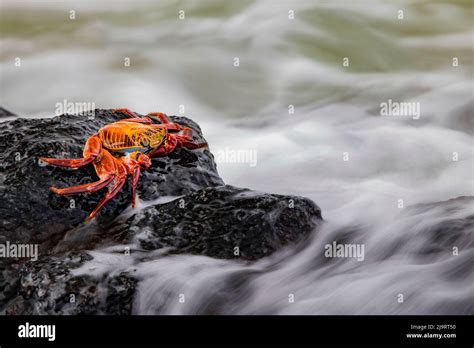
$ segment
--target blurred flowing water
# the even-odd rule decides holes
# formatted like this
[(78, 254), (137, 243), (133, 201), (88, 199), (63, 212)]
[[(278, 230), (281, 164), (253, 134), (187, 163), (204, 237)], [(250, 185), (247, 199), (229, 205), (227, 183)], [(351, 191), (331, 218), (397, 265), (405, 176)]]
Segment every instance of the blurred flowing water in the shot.
[[(76, 272), (112, 273), (132, 269), (141, 280), (134, 305), (134, 313), (155, 314), (217, 313), (226, 314), (474, 314), (473, 236), (474, 205), (471, 199), (457, 199), (444, 204), (420, 205), (473, 195), (473, 142), (474, 126), (473, 75), (473, 4), (469, 1), (218, 1), (44, 1), (38, 2), (1, 0), (0, 105), (25, 117), (52, 116), (57, 102), (94, 102), (98, 108), (128, 107), (139, 112), (160, 111), (177, 115), (184, 104), (184, 114), (200, 124), (214, 154), (225, 149), (257, 151), (257, 166), (246, 163), (218, 163), (219, 172), (227, 183), (269, 192), (296, 194), (311, 198), (321, 207), (326, 224), (303, 245), (290, 247), (260, 261), (248, 263), (197, 256), (165, 256), (157, 252), (143, 261), (138, 249), (131, 258), (120, 258), (111, 250), (91, 250), (94, 260)], [(365, 260), (324, 258), (324, 246), (334, 240), (365, 244)], [(407, 116), (380, 116), (380, 104), (389, 100), (420, 103), (420, 119)], [(21, 67), (14, 66), (16, 56), (21, 58)], [(124, 67), (124, 58), (130, 57), (130, 67)], [(184, 303), (177, 301), (181, 293), (187, 298)], [(398, 294), (404, 294), (404, 303), (398, 303)], [(185, 19), (179, 20), (179, 10), (184, 10)], [(453, 247), (459, 248), (459, 256), (453, 256)], [(234, 67), (234, 57), (239, 57), (239, 67)], [(343, 67), (344, 57), (349, 58), (349, 66)], [(77, 19), (68, 18), (72, 9)], [(288, 19), (292, 9), (295, 19)]]

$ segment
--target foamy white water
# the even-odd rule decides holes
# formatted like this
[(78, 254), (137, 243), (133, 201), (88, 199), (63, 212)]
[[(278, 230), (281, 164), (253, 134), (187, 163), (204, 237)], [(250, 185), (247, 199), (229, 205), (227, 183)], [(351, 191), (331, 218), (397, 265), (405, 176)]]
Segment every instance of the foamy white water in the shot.
[[(471, 6), (451, 1), (426, 3), (399, 1), (388, 4), (375, 1), (266, 1), (234, 3), (207, 2), (73, 1), (69, 4), (47, 1), (39, 5), (34, 2), (1, 0), (1, 11), (6, 17), (27, 16), (32, 27), (14, 27), (6, 20), (0, 43), (0, 68), (1, 82), (0, 105), (19, 114), (35, 117), (54, 115), (57, 102), (94, 102), (98, 108), (128, 107), (142, 113), (156, 110), (178, 115), (182, 104), (186, 115), (200, 124), (214, 154), (226, 148), (256, 151), (257, 166), (246, 163), (218, 163), (218, 170), (226, 183), (274, 193), (298, 194), (313, 199), (322, 209), (326, 224), (301, 248), (288, 248), (256, 263), (246, 263), (196, 256), (153, 254), (152, 260), (142, 261), (138, 250), (130, 261), (117, 262), (114, 251), (94, 251), (91, 265), (97, 272), (131, 270), (141, 279), (134, 307), (135, 313), (183, 313), (378, 314), (473, 313), (473, 231), (467, 225), (465, 235), (448, 244), (433, 231), (448, 231), (456, 219), (470, 219), (474, 213), (468, 202), (453, 203), (454, 212), (435, 208), (421, 214), (409, 206), (474, 195), (474, 121)], [(323, 258), (324, 245), (342, 237), (353, 243), (365, 243), (365, 260)], [(380, 105), (388, 100), (419, 103), (420, 116), (381, 116)], [(69, 20), (69, 10), (76, 10), (76, 20)], [(440, 246), (440, 250), (425, 251), (433, 243)], [(452, 257), (452, 247), (459, 247), (459, 256)], [(179, 10), (185, 10), (185, 20), (178, 20)], [(124, 58), (130, 57), (131, 67), (123, 66)], [(399, 293), (404, 294), (404, 303), (396, 302)], [(21, 58), (21, 67), (14, 66), (16, 56)], [(295, 19), (288, 19), (289, 10), (294, 10)], [(185, 294), (185, 303), (178, 302), (180, 294)], [(343, 58), (349, 58), (349, 66), (343, 67)], [(239, 57), (239, 67), (234, 66), (234, 57)], [(294, 106), (294, 114), (288, 113), (289, 104)], [(404, 19), (397, 19), (402, 9)], [(287, 299), (293, 293), (294, 303)]]

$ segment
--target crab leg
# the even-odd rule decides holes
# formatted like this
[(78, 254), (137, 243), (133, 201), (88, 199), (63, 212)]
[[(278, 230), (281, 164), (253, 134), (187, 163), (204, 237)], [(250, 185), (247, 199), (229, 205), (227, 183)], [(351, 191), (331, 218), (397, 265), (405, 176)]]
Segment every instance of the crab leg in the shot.
[(136, 204), (136, 189), (138, 184), (140, 173), (141, 172), (140, 167), (137, 166), (133, 171), (131, 177), (131, 186), (132, 204), (132, 208), (135, 208)]
[(141, 172), (143, 170), (145, 170), (151, 166), (151, 162), (150, 158), (146, 155), (142, 153), (137, 151), (137, 152), (132, 153), (127, 156), (123, 157), (121, 160), (128, 172), (131, 176), (131, 186), (132, 204), (132, 208), (135, 208), (136, 204), (136, 190)]
[(189, 127), (184, 127), (176, 136), (176, 137), (178, 141), (178, 146), (183, 147), (188, 149), (192, 149), (207, 148), (209, 144), (205, 143), (196, 143), (192, 141), (192, 131)]
[(108, 201), (110, 201), (121, 189), (125, 183), (126, 179), (126, 177), (118, 177), (115, 182), (113, 186), (109, 189), (107, 193), (98, 204), (95, 208), (89, 215), (86, 219), (86, 223), (93, 219), (96, 215)]
[(83, 152), (83, 158), (79, 159), (62, 159), (52, 158), (40, 157), (41, 160), (48, 163), (52, 165), (63, 167), (72, 168), (79, 168), (88, 164), (94, 161), (98, 157), (101, 152), (102, 148), (101, 142), (98, 136), (94, 135), (88, 139), (85, 145)]
[(161, 123), (152, 125), (157, 128), (164, 128), (170, 130), (181, 130), (182, 127), (178, 124), (174, 123), (170, 120), (166, 114), (159, 112), (154, 112), (148, 113), (146, 117), (139, 117), (132, 111), (126, 108), (122, 108), (118, 109), (114, 109), (113, 112), (122, 113), (132, 117), (131, 118), (123, 119), (116, 121), (117, 123), (122, 122), (133, 122), (147, 124), (153, 124), (152, 116), (158, 118)]
[(149, 117), (138, 117), (134, 112), (127, 108), (119, 108), (117, 109), (113, 109), (114, 114), (115, 113), (121, 113), (130, 116), (130, 118), (122, 119), (115, 122), (134, 122), (139, 123), (150, 124), (154, 121)]
[(192, 137), (193, 133), (191, 129), (188, 127), (186, 127), (182, 129), (177, 135), (181, 137), (186, 138), (191, 141), (192, 141)]
[(157, 124), (153, 124), (153, 120), (148, 117), (144, 117), (142, 118), (132, 118), (122, 119), (114, 123), (122, 123), (131, 122), (145, 124), (149, 125), (154, 128), (164, 129), (173, 130), (180, 130), (181, 126), (177, 124), (173, 123)]
[(146, 115), (147, 117), (142, 118), (137, 116), (134, 112), (127, 108), (119, 108), (117, 109), (113, 109), (114, 114), (115, 113), (121, 113), (130, 116), (130, 118), (117, 121), (118, 122), (125, 121), (130, 122), (151, 123), (152, 121), (151, 117), (155, 117), (159, 119), (163, 125), (164, 124), (172, 123), (170, 119), (168, 118), (166, 114), (159, 112), (151, 112)]
[(115, 113), (122, 113), (127, 115), (131, 117), (132, 118), (139, 118), (136, 114), (129, 109), (127, 108), (119, 108), (111, 110)]
[(149, 117), (154, 117), (158, 118), (161, 122), (163, 124), (169, 124), (173, 123), (168, 117), (166, 114), (159, 112), (151, 112), (146, 115)]
[(122, 119), (118, 121), (116, 121), (116, 123), (129, 122), (141, 123), (146, 124), (151, 124), (154, 122), (149, 117), (146, 117), (142, 118), (132, 118)]
[(180, 146), (184, 148), (193, 150), (203, 148), (208, 148), (208, 143), (195, 143), (191, 141), (183, 140), (181, 141), (180, 142)]
[(105, 187), (110, 184), (114, 177), (113, 174), (105, 177), (98, 181), (94, 182), (70, 187), (66, 188), (61, 188), (51, 187), (51, 191), (57, 194), (62, 195), (68, 195), (80, 193), (92, 193), (97, 191)]
[(166, 128), (170, 130), (180, 130), (182, 129), (181, 125), (172, 122), (166, 114), (159, 112), (151, 112), (146, 115), (149, 117), (154, 117), (158, 118), (161, 122), (162, 125), (166, 125)]
[[(160, 120), (162, 124), (166, 124), (173, 123), (168, 117), (166, 114), (159, 112), (151, 112), (147, 114), (148, 118), (152, 117), (156, 117)], [(134, 112), (127, 108), (120, 108), (116, 109), (113, 109), (113, 112), (122, 113), (127, 115), (131, 117), (131, 119), (140, 119)]]

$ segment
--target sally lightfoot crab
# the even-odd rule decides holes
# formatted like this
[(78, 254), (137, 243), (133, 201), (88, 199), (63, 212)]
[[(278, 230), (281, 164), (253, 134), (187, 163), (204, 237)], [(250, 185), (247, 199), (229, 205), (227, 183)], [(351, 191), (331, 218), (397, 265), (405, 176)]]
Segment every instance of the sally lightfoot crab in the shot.
[[(176, 148), (181, 147), (189, 149), (196, 149), (208, 147), (207, 143), (193, 143), (191, 129), (172, 122), (165, 114), (157, 112), (149, 114), (145, 117), (139, 117), (128, 109), (115, 109), (112, 111), (127, 114), (130, 118), (120, 120), (102, 127), (97, 133), (88, 138), (83, 151), (83, 158), (75, 159), (39, 158), (43, 161), (52, 165), (69, 168), (79, 168), (88, 164), (92, 163), (99, 178), (98, 181), (81, 185), (64, 188), (50, 187), (53, 192), (60, 195), (69, 195), (95, 192), (108, 186), (108, 191), (93, 211), (89, 215), (85, 221), (93, 219), (106, 203), (114, 197), (123, 187), (129, 175), (131, 175), (132, 207), (135, 207), (136, 197), (136, 189), (141, 171), (148, 169), (151, 165), (150, 158), (166, 156)], [(152, 121), (156, 118), (162, 123), (157, 124)]]

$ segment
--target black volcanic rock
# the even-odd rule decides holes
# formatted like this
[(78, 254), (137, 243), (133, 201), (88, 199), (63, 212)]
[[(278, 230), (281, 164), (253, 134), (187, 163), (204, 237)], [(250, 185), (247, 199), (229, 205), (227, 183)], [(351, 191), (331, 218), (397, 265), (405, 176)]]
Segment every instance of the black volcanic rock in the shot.
[(184, 197), (165, 204), (155, 205), (144, 209), (127, 220), (124, 226), (128, 234), (128, 238), (136, 241), (146, 250), (168, 247), (172, 247), (178, 253), (200, 254), (218, 258), (230, 258), (255, 259), (269, 255), (286, 244), (299, 241), (310, 233), (321, 220), (321, 211), (313, 202), (306, 198), (262, 193), (227, 185), (200, 190)]
[(131, 314), (133, 296), (137, 281), (125, 274), (112, 275), (99, 278), (85, 274), (81, 275), (73, 275), (71, 270), (76, 269), (93, 258), (85, 252), (73, 252), (58, 256), (46, 256), (35, 262), (28, 262), (22, 267), (19, 278), (16, 282), (16, 295), (0, 313), (4, 315), (15, 315), (19, 314), (26, 315), (63, 314), (67, 315), (82, 314), (90, 315), (97, 314), (110, 314), (116, 315)]

